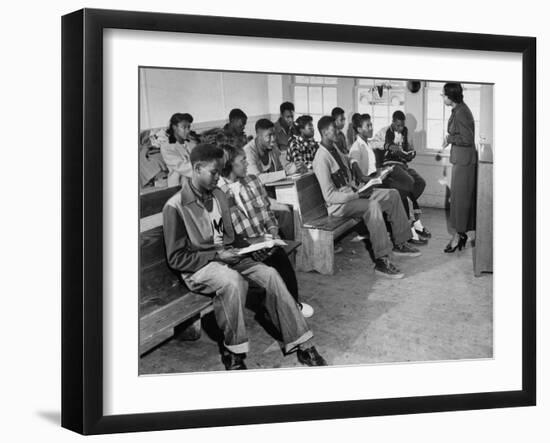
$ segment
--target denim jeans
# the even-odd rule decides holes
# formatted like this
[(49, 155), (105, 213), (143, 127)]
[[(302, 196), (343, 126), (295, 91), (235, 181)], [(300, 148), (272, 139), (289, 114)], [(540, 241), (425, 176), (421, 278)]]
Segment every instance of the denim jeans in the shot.
[(221, 262), (211, 262), (184, 280), (190, 290), (200, 292), (210, 291), (215, 294), (213, 298), (214, 313), (217, 323), (224, 335), (224, 346), (233, 353), (246, 353), (249, 349), (248, 337), (244, 317), (244, 307), (248, 290), (248, 280), (253, 282), (265, 289), (265, 308), (270, 319), (281, 335), (284, 344), (285, 352), (290, 352), (299, 345), (308, 342), (313, 336), (294, 299), (289, 292), (283, 280), (275, 269), (246, 257), (236, 264), (229, 265)]
[(361, 218), (369, 231), (369, 237), (372, 247), (375, 260), (390, 254), (393, 248), (392, 242), (389, 237), (384, 218), (384, 212), (391, 226), (394, 244), (400, 244), (411, 239), (410, 225), (398, 192), (394, 189), (381, 189), (379, 188), (374, 190), (369, 198), (361, 198), (347, 202), (332, 214), (338, 216)]
[(280, 247), (275, 247), (270, 256), (263, 261), (264, 264), (276, 269), (283, 280), (288, 290), (295, 300), (298, 302), (299, 297), (298, 290), (298, 285), (295, 271), (284, 249)]

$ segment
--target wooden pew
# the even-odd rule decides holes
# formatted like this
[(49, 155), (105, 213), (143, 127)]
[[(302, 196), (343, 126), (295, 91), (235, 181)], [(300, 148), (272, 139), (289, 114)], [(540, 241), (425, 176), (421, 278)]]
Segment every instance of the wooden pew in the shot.
[(359, 223), (359, 219), (329, 216), (318, 181), (314, 174), (307, 174), (295, 181), (300, 220), (299, 227), (300, 231), (296, 238), (302, 242), (301, 250), (297, 258), (297, 268), (304, 271), (314, 270), (322, 274), (334, 274), (334, 241)]
[(168, 268), (166, 262), (162, 224), (162, 209), (166, 201), (180, 189), (179, 186), (159, 190), (141, 195), (140, 205), (140, 276), (139, 313), (140, 317), (139, 330), (139, 351), (141, 355), (173, 336), (175, 327), (179, 325), (187, 326), (194, 334), (197, 339), (200, 335), (200, 317), (211, 309), (212, 301), (210, 296), (189, 292), (178, 276)]
[[(178, 275), (169, 269), (166, 262), (164, 242), (162, 227), (162, 209), (166, 201), (180, 189), (179, 186), (142, 194), (140, 198), (140, 247), (139, 324), (139, 353), (142, 355), (172, 337), (177, 326), (181, 334), (195, 339), (200, 337), (201, 329), (201, 317), (212, 310), (212, 299), (210, 294), (200, 294), (189, 291)], [(285, 251), (289, 254), (294, 254), (300, 243), (295, 241), (286, 241)]]

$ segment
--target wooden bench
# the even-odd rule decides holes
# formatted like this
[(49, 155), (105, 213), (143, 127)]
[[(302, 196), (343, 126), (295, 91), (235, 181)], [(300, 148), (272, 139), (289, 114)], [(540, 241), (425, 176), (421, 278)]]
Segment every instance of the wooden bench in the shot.
[[(142, 355), (172, 337), (176, 327), (184, 334), (196, 338), (200, 337), (201, 329), (201, 317), (212, 310), (212, 299), (211, 295), (190, 292), (178, 275), (169, 269), (166, 262), (164, 242), (162, 227), (162, 209), (166, 201), (180, 189), (179, 186), (142, 194), (140, 200), (140, 270), (139, 314), (140, 318), (139, 329), (139, 353)], [(294, 254), (301, 242), (289, 241), (284, 248), (287, 254)]]
[(329, 215), (318, 181), (314, 174), (308, 174), (297, 179), (295, 183), (300, 221), (300, 235), (296, 238), (302, 242), (302, 247), (297, 259), (297, 266), (299, 270), (308, 271), (314, 270), (322, 274), (334, 275), (334, 243), (336, 239), (357, 225), (360, 220), (349, 217), (337, 217)]

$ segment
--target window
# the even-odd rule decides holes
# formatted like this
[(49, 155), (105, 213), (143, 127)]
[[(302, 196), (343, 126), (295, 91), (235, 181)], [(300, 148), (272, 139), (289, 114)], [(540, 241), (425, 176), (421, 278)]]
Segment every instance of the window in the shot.
[(371, 115), (373, 125), (373, 129), (375, 133), (384, 127), (391, 124), (391, 116), (396, 110), (400, 110), (404, 111), (406, 81), (372, 79), (356, 79), (356, 96), (357, 112)]
[[(426, 117), (426, 121), (427, 149), (440, 150), (444, 136), (447, 134), (447, 125), (451, 112), (451, 107), (445, 106), (441, 95), (443, 90), (444, 82), (428, 82), (425, 89)], [(471, 110), (474, 117), (476, 132), (476, 144), (479, 143), (479, 130), (481, 89), (481, 85), (463, 84), (463, 89), (464, 101)]]
[(299, 76), (294, 76), (294, 82), (293, 87), (295, 111), (297, 117), (306, 114), (312, 116), (317, 138), (319, 138), (316, 126), (319, 118), (324, 115), (330, 115), (333, 108), (337, 106), (337, 78), (333, 77)]

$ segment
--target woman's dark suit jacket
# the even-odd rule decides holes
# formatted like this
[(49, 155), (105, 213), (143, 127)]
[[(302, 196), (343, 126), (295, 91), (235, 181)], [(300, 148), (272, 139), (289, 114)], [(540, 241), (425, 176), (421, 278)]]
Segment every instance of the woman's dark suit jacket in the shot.
[(458, 232), (466, 232), (475, 229), (476, 193), (477, 169), (477, 153), (475, 145), (475, 125), (472, 113), (465, 103), (455, 105), (448, 122), (448, 140), (451, 145), (450, 161), (453, 165), (450, 202), (450, 224)]

